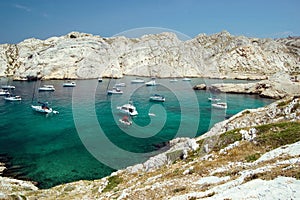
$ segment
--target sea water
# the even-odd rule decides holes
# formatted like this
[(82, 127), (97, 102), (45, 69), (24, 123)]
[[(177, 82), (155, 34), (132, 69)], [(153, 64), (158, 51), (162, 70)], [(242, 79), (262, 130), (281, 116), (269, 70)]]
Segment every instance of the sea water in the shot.
[[(245, 109), (261, 107), (273, 101), (253, 95), (213, 94), (207, 91), (195, 91), (191, 88), (197, 84), (204, 83), (208, 84), (224, 82), (222, 81), (237, 83), (237, 80), (221, 80), (193, 78), (191, 82), (187, 82), (180, 79), (176, 82), (172, 82), (168, 79), (157, 79), (156, 82), (160, 85), (147, 87), (143, 84), (131, 84), (130, 80), (135, 77), (126, 77), (122, 79), (105, 79), (100, 83), (96, 80), (76, 80), (77, 87), (62, 87), (64, 81), (57, 80), (30, 82), (9, 82), (17, 87), (12, 93), (22, 97), (22, 102), (10, 102), (0, 99), (0, 153), (6, 153), (11, 156), (13, 165), (22, 166), (21, 171), (24, 176), (39, 183), (39, 187), (48, 188), (63, 183), (79, 180), (89, 180), (101, 178), (108, 175), (117, 169), (141, 162), (158, 153), (161, 148), (170, 140), (176, 137), (195, 137), (204, 133), (217, 122), (222, 120)], [(131, 100), (139, 112), (138, 116), (131, 118), (133, 125), (127, 126), (118, 121), (124, 116), (115, 108), (129, 102)], [(31, 103), (36, 105), (38, 101), (48, 102), (54, 110), (58, 110), (59, 114), (46, 115), (34, 112), (30, 107)], [(228, 106), (226, 110), (212, 108), (208, 100), (210, 96), (215, 96), (227, 102)], [(120, 88), (125, 92), (121, 95), (114, 95), (108, 96), (106, 93), (107, 89), (111, 89), (115, 83), (126, 82), (126, 87)], [(149, 97), (154, 94), (161, 94), (166, 97), (166, 101), (162, 103), (149, 102)], [(45, 84), (55, 85), (55, 92), (38, 92), (37, 88)], [(5, 86), (6, 82), (2, 80), (1, 84)], [(146, 82), (150, 78), (144, 78)]]

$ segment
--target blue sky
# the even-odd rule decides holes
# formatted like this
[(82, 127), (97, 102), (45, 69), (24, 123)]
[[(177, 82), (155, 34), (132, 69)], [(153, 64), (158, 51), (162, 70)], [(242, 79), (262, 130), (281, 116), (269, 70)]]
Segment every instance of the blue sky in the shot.
[(131, 29), (147, 27), (159, 27), (169, 29), (180, 32), (190, 37), (194, 37), (201, 33), (212, 34), (225, 30), (229, 31), (232, 35), (243, 35), (251, 37), (269, 38), (274, 38), (300, 35), (300, 0), (205, 0), (100, 0), (1, 0), (0, 3), (0, 43), (17, 43), (27, 38), (36, 37), (34, 38), (45, 39), (54, 36), (59, 36), (64, 35), (72, 31), (76, 31), (88, 33), (105, 37), (110, 37), (114, 35)]

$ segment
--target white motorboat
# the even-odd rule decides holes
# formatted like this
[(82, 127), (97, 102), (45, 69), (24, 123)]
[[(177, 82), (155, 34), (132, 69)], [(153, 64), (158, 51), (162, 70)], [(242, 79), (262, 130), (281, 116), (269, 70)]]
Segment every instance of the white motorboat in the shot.
[(9, 91), (8, 90), (0, 89), (0, 96), (6, 96), (10, 95)]
[(191, 79), (189, 78), (183, 78), (182, 81), (191, 81)]
[(209, 97), (208, 100), (213, 102), (220, 101), (222, 99), (211, 97)]
[(113, 87), (112, 90), (108, 90), (107, 93), (108, 95), (117, 94), (123, 94), (123, 91), (116, 87)]
[(150, 101), (159, 102), (165, 102), (165, 97), (163, 95), (155, 94), (149, 97), (151, 98), (149, 99)]
[(37, 89), (40, 91), (55, 91), (55, 89), (53, 85), (44, 85), (41, 87)]
[(1, 88), (6, 90), (9, 89), (15, 89), (15, 86), (9, 85), (2, 85)]
[(23, 99), (19, 96), (8, 96), (4, 98), (6, 101), (20, 101)]
[(114, 85), (116, 86), (114, 87), (126, 87), (126, 84), (124, 83), (118, 83)]
[(155, 80), (151, 80), (151, 81), (145, 83), (147, 87), (148, 86), (156, 86), (157, 84)]
[(223, 102), (220, 102), (211, 104), (212, 106), (212, 107), (216, 108), (225, 109), (227, 108), (227, 103)]
[(174, 78), (169, 81), (171, 82), (175, 82), (179, 81), (175, 78)]
[(118, 110), (123, 113), (131, 116), (135, 116), (139, 114), (138, 113), (135, 106), (133, 104), (129, 103), (127, 104), (125, 104), (122, 106), (117, 107)]
[(131, 80), (132, 85), (133, 84), (144, 83), (145, 81), (144, 80), (140, 78), (135, 78), (137, 79)]
[(63, 87), (75, 87), (76, 85), (76, 83), (74, 82), (65, 82), (67, 83), (63, 83)]

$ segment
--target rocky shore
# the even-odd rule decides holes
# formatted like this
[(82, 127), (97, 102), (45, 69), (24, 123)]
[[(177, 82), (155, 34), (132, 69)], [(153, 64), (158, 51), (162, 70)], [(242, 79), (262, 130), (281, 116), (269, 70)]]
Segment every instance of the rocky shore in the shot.
[(89, 181), (80, 181), (61, 185), (41, 191), (29, 182), (0, 177), (0, 199), (20, 198), (25, 199), (145, 199), (229, 199), (257, 199), (261, 198), (274, 199), (296, 199), (300, 197), (300, 178), (299, 174), (300, 168), (300, 99), (296, 97), (287, 97), (262, 108), (245, 110), (224, 121), (217, 124), (207, 133), (195, 139), (179, 138), (170, 141), (170, 149), (166, 152), (151, 158), (143, 164), (139, 164), (113, 173), (109, 176), (99, 180)]
[(193, 87), (196, 90), (208, 90), (212, 92), (234, 93), (237, 94), (254, 94), (258, 95), (262, 97), (277, 99), (281, 99), (288, 96), (300, 96), (300, 82), (291, 81), (291, 77), (284, 73), (277, 73), (274, 75), (269, 77), (268, 80), (264, 80), (257, 82), (243, 83), (237, 84), (229, 83), (213, 84), (208, 86), (204, 84), (200, 84)]

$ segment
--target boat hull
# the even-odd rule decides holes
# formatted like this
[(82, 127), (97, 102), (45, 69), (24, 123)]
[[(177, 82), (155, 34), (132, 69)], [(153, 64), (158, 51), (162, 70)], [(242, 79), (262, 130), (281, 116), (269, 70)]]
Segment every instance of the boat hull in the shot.
[(64, 82), (63, 87), (75, 87), (77, 85), (74, 83), (65, 83)]
[(22, 100), (21, 97), (17, 96), (13, 97), (5, 97), (4, 99), (7, 101), (21, 101)]
[(45, 109), (41, 107), (43, 106), (37, 106), (31, 105), (32, 110), (36, 111), (37, 112), (47, 114), (52, 113), (53, 109), (52, 111), (52, 108)]

